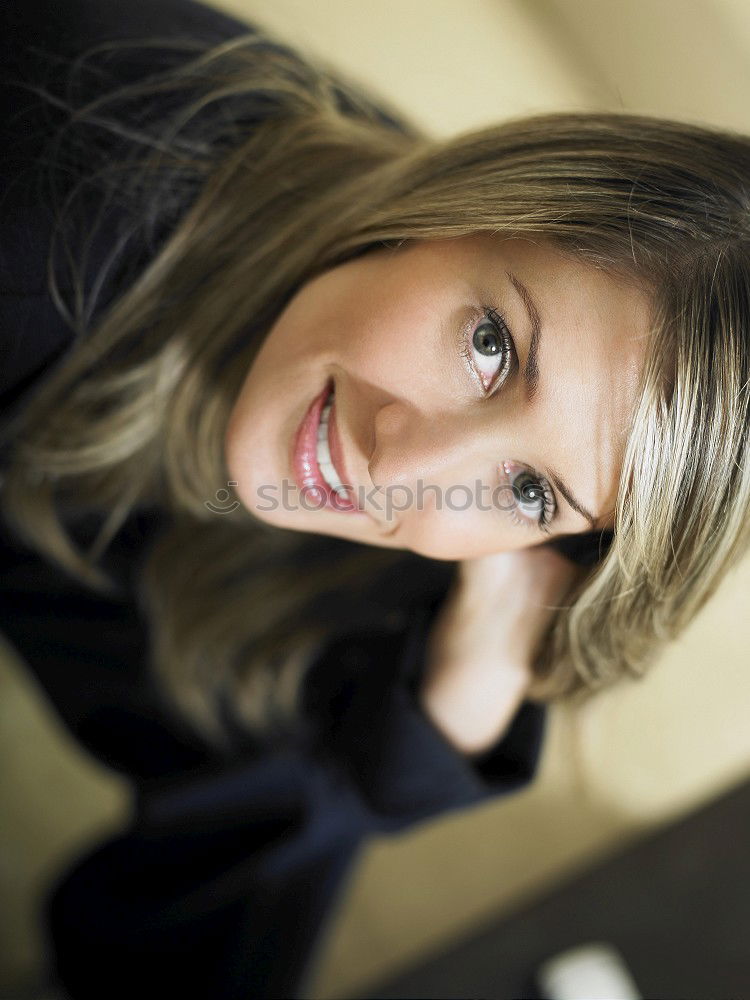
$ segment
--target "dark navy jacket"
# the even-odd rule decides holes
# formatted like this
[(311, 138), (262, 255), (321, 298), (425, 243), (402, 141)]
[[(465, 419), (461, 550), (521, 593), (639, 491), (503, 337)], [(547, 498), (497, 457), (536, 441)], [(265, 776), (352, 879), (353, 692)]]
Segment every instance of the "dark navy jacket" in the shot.
[[(50, 891), (45, 911), (52, 963), (59, 982), (73, 998), (177, 997), (222, 1000), (298, 995), (321, 927), (364, 839), (516, 790), (533, 779), (544, 727), (544, 708), (525, 702), (501, 742), (480, 757), (469, 759), (455, 751), (419, 708), (416, 698), (427, 633), (439, 603), (416, 608), (405, 632), (372, 629), (333, 639), (306, 677), (304, 707), (310, 724), (281, 742), (221, 755), (207, 747), (160, 699), (148, 671), (145, 624), (129, 587), (144, 545), (160, 525), (161, 511), (140, 509), (128, 521), (104, 557), (104, 566), (125, 583), (122, 598), (101, 598), (24, 547), (0, 521), (0, 628), (40, 681), (57, 712), (85, 748), (133, 780), (138, 810), (130, 828), (80, 859)], [(1, 12), (0, 161), (0, 421), (17, 411), (50, 368), (71, 349), (72, 334), (46, 290), (46, 267), (52, 220), (37, 178), (55, 118), (34, 93), (9, 82), (21, 78), (58, 92), (71, 59), (99, 41), (153, 35), (191, 37), (210, 45), (248, 30), (244, 24), (190, 0), (132, 0), (126, 5), (85, 0), (17, 0)], [(113, 269), (99, 299), (102, 308), (148, 258), (134, 247), (122, 267)], [(115, 236), (106, 226), (94, 244), (95, 265)]]

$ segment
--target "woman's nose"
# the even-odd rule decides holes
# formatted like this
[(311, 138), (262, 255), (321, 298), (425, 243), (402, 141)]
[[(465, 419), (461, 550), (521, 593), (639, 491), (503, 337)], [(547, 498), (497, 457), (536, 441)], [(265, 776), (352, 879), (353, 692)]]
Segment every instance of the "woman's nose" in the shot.
[(374, 487), (382, 489), (397, 485), (415, 489), (420, 478), (424, 483), (446, 483), (452, 479), (458, 480), (471, 464), (472, 434), (467, 422), (454, 415), (424, 413), (407, 403), (398, 400), (379, 409), (374, 421), (375, 445), (368, 467)]

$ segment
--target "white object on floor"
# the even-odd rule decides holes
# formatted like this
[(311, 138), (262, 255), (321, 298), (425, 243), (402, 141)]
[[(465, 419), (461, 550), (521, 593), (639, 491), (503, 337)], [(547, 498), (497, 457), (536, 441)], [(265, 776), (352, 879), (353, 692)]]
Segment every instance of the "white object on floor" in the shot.
[(537, 980), (547, 1000), (643, 1000), (621, 955), (609, 944), (602, 942), (593, 942), (563, 952), (544, 962), (537, 971)]

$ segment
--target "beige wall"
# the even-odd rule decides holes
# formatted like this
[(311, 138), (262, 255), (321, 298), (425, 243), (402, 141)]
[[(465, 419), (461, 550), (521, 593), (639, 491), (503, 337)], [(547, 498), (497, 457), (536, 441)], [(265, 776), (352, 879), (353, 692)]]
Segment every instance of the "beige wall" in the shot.
[[(218, 5), (235, 14), (272, 29), (307, 52), (319, 55), (398, 106), (407, 109), (420, 124), (442, 134), (487, 124), (510, 114), (525, 113), (584, 102), (594, 96), (588, 92), (588, 82), (551, 37), (539, 32), (535, 19), (523, 4), (488, 0), (418, 0), (353, 0), (224, 0)], [(534, 52), (534, 72), (529, 72), (529, 52)]]
[(219, 0), (216, 6), (276, 31), (306, 51), (317, 54), (411, 113), (419, 122), (441, 134), (449, 134), (512, 116), (540, 111), (586, 109), (628, 110), (703, 121), (742, 130), (750, 127), (750, 6), (740, 0), (376, 0)]
[(576, 55), (576, 62), (585, 67), (587, 78), (596, 85), (604, 105), (611, 110), (630, 110), (696, 121), (742, 130), (750, 129), (750, 7), (742, 0), (557, 0), (534, 0), (522, 6), (536, 13), (541, 30)]

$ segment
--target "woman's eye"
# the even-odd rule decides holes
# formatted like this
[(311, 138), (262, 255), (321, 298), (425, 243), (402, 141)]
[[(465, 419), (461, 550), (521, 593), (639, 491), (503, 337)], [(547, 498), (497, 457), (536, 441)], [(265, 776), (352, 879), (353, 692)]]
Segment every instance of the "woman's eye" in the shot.
[(514, 343), (504, 319), (494, 310), (485, 306), (485, 317), (471, 330), (470, 345), (465, 354), (480, 380), (485, 391), (489, 391), (493, 386), (502, 384), (509, 374), (514, 356)]
[(535, 525), (545, 532), (556, 511), (556, 503), (554, 494), (547, 480), (516, 462), (504, 461), (501, 468), (504, 473), (504, 481), (510, 489), (505, 492), (513, 496), (505, 507), (517, 523)]

